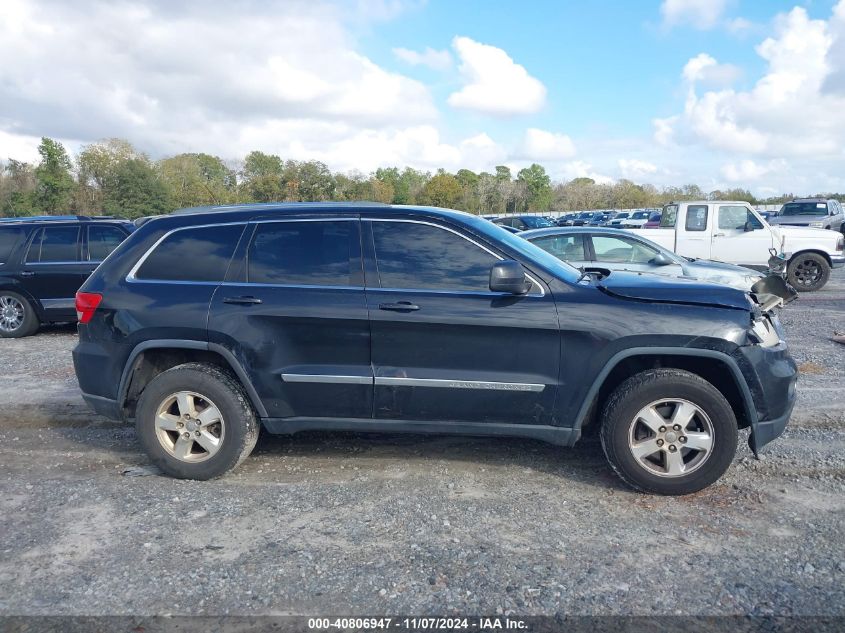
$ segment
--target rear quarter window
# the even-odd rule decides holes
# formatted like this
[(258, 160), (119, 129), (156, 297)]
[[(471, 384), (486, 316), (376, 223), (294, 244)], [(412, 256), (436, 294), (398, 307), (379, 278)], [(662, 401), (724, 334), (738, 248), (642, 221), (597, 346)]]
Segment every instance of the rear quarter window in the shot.
[(141, 280), (199, 282), (222, 282), (244, 226), (244, 224), (178, 229), (163, 239), (143, 261), (134, 274), (135, 278)]
[(0, 266), (8, 262), (13, 250), (24, 234), (24, 229), (20, 227), (0, 227)]

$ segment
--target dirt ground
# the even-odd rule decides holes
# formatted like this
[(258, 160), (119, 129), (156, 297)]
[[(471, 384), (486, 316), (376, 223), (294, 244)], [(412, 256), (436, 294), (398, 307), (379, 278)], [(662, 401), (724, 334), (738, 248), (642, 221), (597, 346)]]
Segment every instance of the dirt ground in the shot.
[(78, 394), (71, 363), (75, 327), (54, 327), (32, 338), (0, 342), (0, 569), (0, 614), (451, 614), (712, 614), (845, 615), (845, 391), (845, 346), (829, 341), (834, 330), (845, 330), (845, 270), (839, 268), (825, 290), (804, 296), (781, 312), (792, 350), (802, 369), (797, 410), (785, 435), (767, 448), (761, 461), (755, 461), (744, 443), (724, 479), (703, 492), (683, 498), (661, 498), (630, 492), (615, 478), (594, 438), (568, 450), (527, 440), (314, 433), (285, 437), (262, 435), (255, 453), (234, 474), (213, 482), (176, 481), (150, 470), (131, 429), (92, 415)]

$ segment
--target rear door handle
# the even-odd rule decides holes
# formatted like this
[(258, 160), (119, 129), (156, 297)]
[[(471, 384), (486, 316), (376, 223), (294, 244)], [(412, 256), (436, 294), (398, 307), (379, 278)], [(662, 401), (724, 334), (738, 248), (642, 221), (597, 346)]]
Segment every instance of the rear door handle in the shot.
[(19, 274), (23, 277), (31, 277), (35, 276), (36, 273), (33, 271), (23, 271)]
[(420, 309), (421, 307), (408, 301), (401, 301), (394, 303), (385, 303), (379, 304), (379, 309), (383, 310), (405, 312), (415, 311)]
[(228, 304), (245, 305), (252, 305), (259, 304), (263, 303), (262, 299), (257, 298), (249, 296), (243, 296), (239, 297), (232, 297), (224, 298), (223, 302)]
[(712, 236), (717, 237), (724, 237), (725, 235), (725, 233), (716, 233)]

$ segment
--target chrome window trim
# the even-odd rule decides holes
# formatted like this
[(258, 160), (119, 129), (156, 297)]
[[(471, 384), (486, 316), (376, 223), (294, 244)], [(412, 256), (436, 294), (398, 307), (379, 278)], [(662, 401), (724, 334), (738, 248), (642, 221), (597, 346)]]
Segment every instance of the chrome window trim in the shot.
[[(362, 218), (362, 221), (369, 222), (388, 222), (421, 224), (435, 227), (452, 233), (475, 245), (500, 261), (505, 261), (505, 258), (501, 256), (482, 244), (454, 229), (433, 222), (413, 219), (391, 218)], [(542, 297), (546, 295), (543, 286), (532, 276), (526, 270), (526, 276), (532, 283), (532, 289), (536, 286), (539, 290), (539, 294), (532, 294), (531, 290), (523, 296), (537, 296)], [(468, 293), (477, 294), (491, 294), (497, 296), (501, 293), (496, 293), (480, 291), (441, 290), (435, 289), (425, 289), (425, 291), (434, 292), (439, 292), (453, 294), (464, 294)], [(379, 287), (378, 289), (384, 290), (405, 291), (417, 291), (413, 289), (395, 288), (385, 288)], [(376, 263), (378, 260), (378, 256), (376, 252)]]
[(374, 380), (373, 376), (360, 376), (340, 375), (318, 374), (305, 374), (283, 373), (281, 375), (283, 381), (287, 383), (306, 383), (329, 384), (349, 384), (372, 385)]
[(427, 387), (439, 388), (470, 389), (531, 392), (542, 392), (545, 388), (546, 384), (532, 383), (502, 382), (456, 379), (411, 378), (398, 377), (375, 377), (374, 381), (376, 386)]
[(335, 290), (354, 290), (361, 291), (366, 290), (364, 286), (329, 285), (307, 284), (277, 284), (262, 282), (245, 282), (227, 281), (219, 285), (226, 287), (239, 286), (261, 287), (278, 288), (324, 289)]
[(175, 228), (170, 230), (165, 233), (153, 243), (130, 270), (125, 279), (129, 283), (173, 283), (210, 284), (219, 285), (222, 281), (217, 282), (184, 280), (168, 280), (146, 279), (137, 279), (136, 274), (139, 269), (156, 248), (168, 237), (177, 232), (185, 230), (217, 227), (222, 226), (245, 226), (251, 222), (246, 221), (218, 223), (213, 223), (180, 227)]

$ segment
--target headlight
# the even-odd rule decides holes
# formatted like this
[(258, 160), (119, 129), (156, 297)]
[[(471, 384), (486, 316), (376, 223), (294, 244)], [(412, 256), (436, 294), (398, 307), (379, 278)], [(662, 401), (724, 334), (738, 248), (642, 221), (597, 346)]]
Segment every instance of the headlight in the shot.
[(824, 228), (824, 223), (822, 222), (811, 222), (809, 225), (809, 227), (816, 228)]
[(845, 236), (839, 236), (837, 241), (836, 250), (843, 251), (845, 251)]

